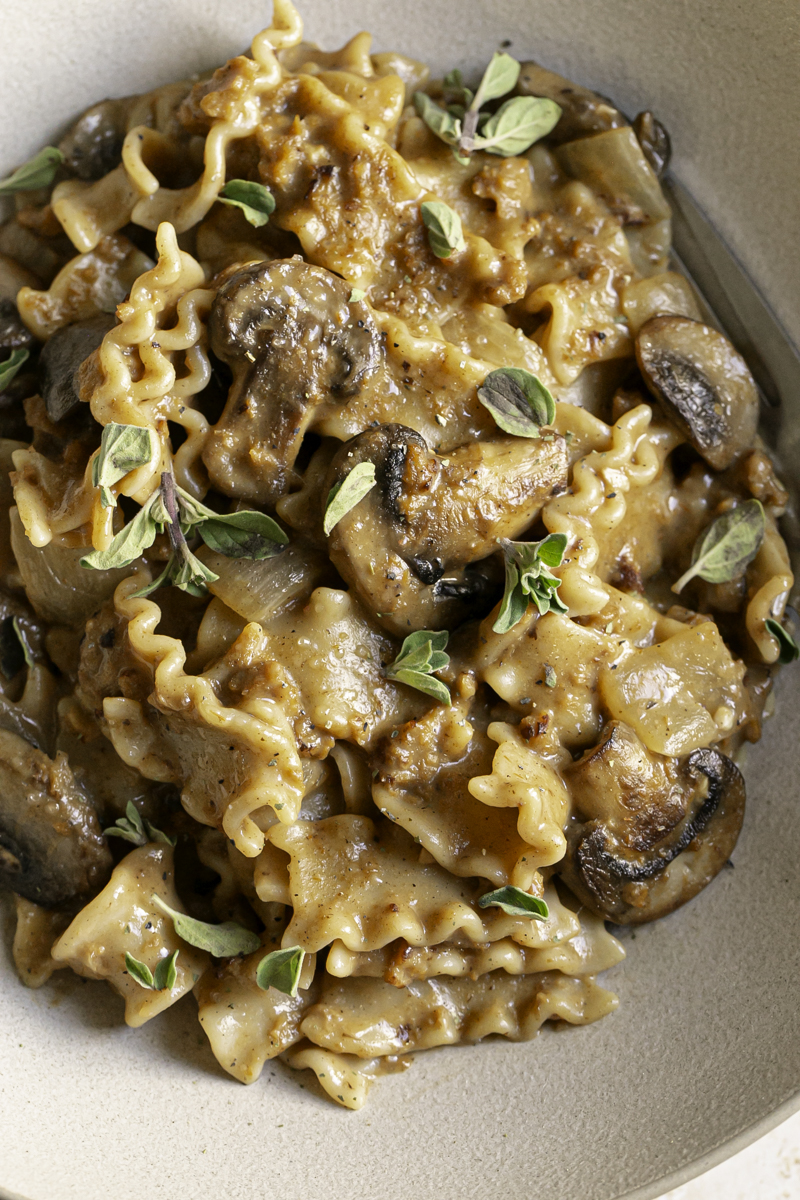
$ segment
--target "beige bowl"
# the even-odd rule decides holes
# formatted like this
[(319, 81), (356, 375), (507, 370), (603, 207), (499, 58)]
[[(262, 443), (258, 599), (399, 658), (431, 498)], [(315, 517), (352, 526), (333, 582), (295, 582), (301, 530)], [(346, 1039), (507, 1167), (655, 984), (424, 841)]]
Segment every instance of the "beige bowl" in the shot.
[[(528, 1045), (490, 1044), (423, 1055), (409, 1074), (384, 1081), (359, 1114), (342, 1111), (274, 1065), (252, 1089), (235, 1084), (216, 1067), (188, 1001), (139, 1031), (122, 1025), (121, 1003), (101, 985), (72, 980), (32, 993), (21, 988), (11, 968), (9, 924), (0, 943), (0, 1192), (36, 1200), (113, 1200), (124, 1195), (239, 1200), (278, 1195), (283, 1200), (453, 1200), (475, 1196), (487, 1200), (603, 1200), (653, 1197), (724, 1159), (800, 1106), (800, 1040), (796, 1035), (800, 942), (800, 794), (796, 748), (800, 741), (799, 667), (780, 679), (777, 715), (747, 759), (748, 813), (734, 862), (688, 909), (627, 936), (628, 960), (611, 977), (621, 1001), (618, 1013), (592, 1027), (544, 1033)], [(612, 96), (628, 112), (651, 106), (674, 134), (675, 171), (703, 204), (763, 288), (794, 338), (800, 342), (800, 251), (796, 199), (800, 195), (798, 33), (795, 1), (681, 0), (402, 0), (305, 0), (307, 36), (330, 48), (368, 24), (380, 48), (397, 48), (441, 66), (479, 67), (504, 37), (515, 55), (535, 58)], [(94, 100), (141, 90), (217, 63), (244, 46), (269, 13), (255, 0), (1, 0), (0, 173), (55, 136), (69, 117)], [(797, 479), (800, 395), (780, 442), (785, 464)]]

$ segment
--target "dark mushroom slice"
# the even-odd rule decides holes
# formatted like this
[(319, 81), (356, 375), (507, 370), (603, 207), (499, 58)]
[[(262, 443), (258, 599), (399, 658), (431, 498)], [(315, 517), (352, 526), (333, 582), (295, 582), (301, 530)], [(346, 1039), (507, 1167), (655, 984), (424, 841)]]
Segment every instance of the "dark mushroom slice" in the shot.
[(610, 100), (555, 73), (530, 60), (522, 63), (516, 90), (517, 94), (548, 98), (556, 102), (562, 108), (562, 116), (546, 140), (557, 145), (594, 134), (629, 125), (629, 121)]
[(0, 885), (44, 907), (53, 907), (100, 888), (109, 876), (112, 864), (110, 852), (98, 824), (96, 813), (76, 784), (65, 755), (61, 754), (51, 759), (16, 734), (0, 729)]
[[(30, 441), (30, 431), (26, 423), (22, 401), (28, 396), (34, 394), (37, 388), (36, 376), (29, 361), (7, 386), (0, 393), (0, 437), (26, 441)], [(37, 348), (37, 341), (24, 324), (12, 299), (0, 299), (0, 363), (5, 362), (16, 350), (27, 350), (30, 354)]]
[(67, 170), (81, 180), (92, 181), (102, 178), (120, 163), (122, 148), (127, 128), (127, 120), (130, 101), (120, 99), (116, 100), (105, 100), (90, 107), (78, 118), (59, 144)]
[(297, 258), (252, 264), (235, 273), (216, 294), (209, 321), (211, 350), (232, 369), (233, 381), (223, 415), (211, 431), (202, 457), (214, 485), (225, 494), (269, 505), (300, 481), (292, 469), (304, 435), (318, 407), (327, 402), (342, 402), (357, 394), (378, 365), (379, 334), (366, 304), (349, 301), (352, 288), (343, 279)]
[(72, 414), (81, 404), (78, 387), (77, 374), (82, 364), (100, 345), (105, 335), (116, 324), (115, 315), (102, 313), (63, 327), (53, 334), (43, 348), (40, 357), (41, 391), (48, 417), (55, 423)]
[(329, 554), (338, 571), (387, 630), (403, 637), (412, 630), (452, 627), (497, 600), (502, 577), (497, 561), (483, 562), (498, 550), (498, 538), (518, 538), (536, 520), (546, 500), (566, 488), (568, 473), (566, 444), (558, 434), (539, 439), (504, 437), (464, 445), (442, 458), (433, 453), (422, 436), (408, 427), (394, 423), (368, 430), (346, 443), (331, 462), (323, 497), (359, 463), (369, 461), (375, 465), (377, 486), (333, 528), (329, 538)]
[(649, 753), (629, 727), (614, 721), (604, 731), (602, 740), (564, 775), (579, 814), (567, 835), (568, 851), (559, 870), (564, 881), (590, 910), (619, 924), (643, 924), (667, 914), (697, 895), (716, 875), (734, 850), (744, 815), (745, 791), (743, 778), (732, 761), (715, 749), (698, 749), (683, 759), (671, 759)]
[(666, 129), (660, 121), (649, 111), (643, 111), (638, 114), (633, 123), (633, 129), (644, 154), (657, 176), (661, 178), (668, 166), (671, 158), (671, 139)]
[(672, 423), (678, 428), (711, 467), (718, 470), (727, 468), (752, 446), (758, 422), (759, 400), (756, 385), (744, 360), (722, 334), (699, 321), (684, 316), (656, 316), (644, 323), (636, 339), (637, 362), (648, 388)]

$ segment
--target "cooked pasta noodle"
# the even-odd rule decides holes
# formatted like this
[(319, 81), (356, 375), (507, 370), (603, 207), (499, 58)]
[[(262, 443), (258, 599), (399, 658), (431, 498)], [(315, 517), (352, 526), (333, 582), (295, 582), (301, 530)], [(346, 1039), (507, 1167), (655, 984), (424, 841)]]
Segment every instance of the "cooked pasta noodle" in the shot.
[[(307, 43), (291, 0), (275, 0), (272, 26), (214, 74), (98, 105), (68, 131), (51, 185), (17, 193), (15, 211), (0, 229), (0, 504), (9, 521), (0, 537), (0, 882), (18, 894), (14, 958), (23, 983), (41, 987), (56, 968), (107, 981), (124, 1001), (126, 1023), (139, 1026), (193, 990), (212, 1053), (233, 1078), (251, 1084), (273, 1057), (314, 1073), (333, 1100), (357, 1110), (375, 1076), (405, 1069), (418, 1051), (493, 1036), (529, 1040), (547, 1020), (581, 1025), (614, 1010), (616, 997), (596, 982), (625, 952), (605, 923), (638, 924), (668, 913), (704, 888), (730, 856), (741, 825), (745, 787), (731, 756), (759, 734), (777, 661), (793, 654), (781, 621), (794, 578), (778, 525), (788, 498), (755, 431), (757, 393), (745, 365), (670, 261), (670, 214), (657, 177), (664, 158), (605, 100), (568, 111), (569, 85), (529, 63), (481, 113), (471, 141), (459, 79), (431, 80), (421, 62), (373, 51), (366, 33), (331, 53)], [(553, 117), (525, 146), (491, 134), (508, 105)], [(721, 568), (703, 558), (728, 528), (739, 540)]]

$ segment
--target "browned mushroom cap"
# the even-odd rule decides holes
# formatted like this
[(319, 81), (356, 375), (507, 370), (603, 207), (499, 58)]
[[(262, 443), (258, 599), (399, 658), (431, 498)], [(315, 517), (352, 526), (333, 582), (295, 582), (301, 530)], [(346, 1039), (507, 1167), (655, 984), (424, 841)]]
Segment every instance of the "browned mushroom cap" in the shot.
[(630, 728), (615, 721), (604, 730), (603, 740), (565, 774), (580, 817), (568, 833), (568, 847), (561, 871), (563, 879), (583, 903), (598, 914), (621, 924), (640, 924), (659, 918), (690, 900), (715, 877), (734, 849), (744, 815), (745, 791), (743, 778), (732, 761), (715, 749), (699, 749), (680, 761), (649, 753)]
[(121, 160), (122, 147), (125, 135), (129, 102), (123, 99), (102, 101), (86, 110), (76, 121), (59, 144), (67, 169), (79, 178), (88, 181), (100, 179), (114, 168)]
[(663, 175), (669, 164), (671, 157), (671, 139), (666, 129), (660, 121), (649, 111), (643, 111), (637, 115), (633, 123), (633, 128), (643, 152), (654, 171), (659, 178)]
[(40, 905), (51, 908), (102, 886), (111, 871), (111, 855), (100, 831), (95, 812), (77, 786), (65, 756), (61, 753), (52, 760), (15, 733), (0, 729), (0, 884)]
[(517, 538), (535, 520), (546, 500), (567, 486), (566, 444), (558, 434), (539, 439), (505, 437), (464, 445), (443, 458), (432, 452), (421, 435), (403, 425), (391, 424), (366, 431), (344, 445), (332, 462), (323, 496), (361, 461), (375, 464), (377, 486), (334, 527), (329, 538), (329, 553), (335, 567), (388, 631), (404, 636), (412, 630), (452, 627), (498, 599), (499, 563), (481, 563), (496, 551), (499, 538)]
[(757, 426), (759, 401), (756, 386), (745, 361), (723, 335), (701, 322), (683, 316), (656, 316), (644, 323), (636, 339), (636, 357), (646, 384), (669, 418), (710, 465), (717, 470), (725, 469), (752, 445)]
[(562, 115), (554, 129), (547, 137), (550, 142), (559, 144), (626, 125), (630, 122), (608, 99), (532, 62), (522, 62), (516, 90), (519, 94), (548, 98), (556, 102), (562, 109)]
[(43, 348), (40, 357), (41, 391), (48, 417), (55, 422), (62, 420), (81, 405), (77, 380), (78, 371), (82, 364), (100, 345), (105, 335), (116, 323), (114, 315), (102, 313), (64, 326), (52, 335)]
[(203, 456), (213, 484), (224, 493), (266, 504), (273, 503), (297, 479), (292, 469), (302, 440), (317, 407), (325, 402), (345, 400), (356, 394), (378, 363), (379, 335), (366, 304), (349, 301), (351, 286), (328, 271), (295, 258), (249, 265), (232, 276), (215, 296), (209, 323), (212, 350), (233, 369), (233, 382), (224, 412), (209, 436)]

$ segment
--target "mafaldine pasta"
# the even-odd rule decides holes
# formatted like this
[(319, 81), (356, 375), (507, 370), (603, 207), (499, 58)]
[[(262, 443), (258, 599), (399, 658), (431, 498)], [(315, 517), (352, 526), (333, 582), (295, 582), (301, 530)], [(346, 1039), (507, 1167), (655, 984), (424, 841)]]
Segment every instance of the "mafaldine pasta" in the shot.
[(254, 1083), (269, 1058), (315, 1074), (332, 1100), (357, 1109), (375, 1076), (407, 1068), (417, 1051), (493, 1036), (528, 1040), (548, 1021), (582, 1024), (611, 1013), (618, 1000), (596, 978), (624, 956), (612, 927), (649, 923), (694, 898), (731, 858), (742, 823), (746, 788), (734, 760), (743, 743), (759, 739), (777, 665), (799, 655), (783, 613), (793, 578), (778, 524), (788, 497), (757, 434), (759, 395), (745, 363), (670, 261), (670, 211), (658, 180), (669, 158), (669, 135), (650, 112), (631, 121), (606, 100), (536, 64), (495, 52), (481, 77), (432, 79), (417, 60), (372, 50), (366, 32), (332, 53), (305, 42), (290, 0), (275, 0), (274, 24), (212, 75), (97, 104), (0, 186), (11, 214), (0, 229), (0, 882), (16, 895), (15, 961), (23, 983), (37, 988), (60, 968), (109, 983), (124, 1001), (125, 1022), (138, 1027), (191, 992), (213, 1056), (239, 1082)]

